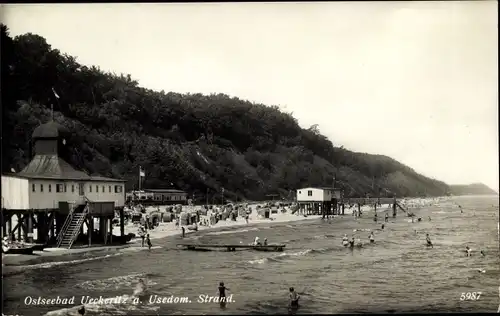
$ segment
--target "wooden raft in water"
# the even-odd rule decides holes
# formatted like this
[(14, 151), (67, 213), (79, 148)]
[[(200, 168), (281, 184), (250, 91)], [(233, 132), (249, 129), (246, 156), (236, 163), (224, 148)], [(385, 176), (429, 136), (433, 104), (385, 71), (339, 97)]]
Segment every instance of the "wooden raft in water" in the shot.
[(272, 245), (263, 245), (259, 246), (249, 245), (245, 245), (241, 244), (237, 245), (211, 244), (213, 245), (207, 244), (177, 244), (178, 248), (180, 246), (185, 248), (187, 250), (208, 251), (212, 248), (225, 248), (229, 251), (235, 251), (237, 248), (242, 249), (246, 249), (260, 251), (275, 252), (279, 252), (283, 251), (286, 245), (282, 244)]

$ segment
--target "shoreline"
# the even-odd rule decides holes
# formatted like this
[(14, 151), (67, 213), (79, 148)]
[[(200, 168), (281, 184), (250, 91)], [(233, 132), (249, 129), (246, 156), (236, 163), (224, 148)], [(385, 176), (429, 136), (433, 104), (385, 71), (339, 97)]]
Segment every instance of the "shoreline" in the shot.
[[(113, 250), (119, 250), (129, 248), (139, 248), (147, 250), (147, 247), (141, 247), (141, 239), (137, 233), (138, 225), (130, 224), (125, 227), (125, 236), (129, 233), (135, 233), (136, 237), (126, 244), (110, 245), (98, 245), (94, 246), (69, 249), (59, 248), (47, 248), (42, 252), (34, 252), (34, 255), (8, 255), (2, 254), (2, 276), (17, 272), (6, 270), (17, 270), (29, 266), (48, 264), (56, 261), (50, 260), (53, 258), (65, 258), (77, 254), (90, 254), (100, 252), (104, 253)], [(252, 228), (266, 226), (274, 227), (284, 223), (322, 219), (322, 215), (311, 215), (307, 216), (291, 214), (287, 211), (286, 213), (277, 213), (270, 216), (273, 220), (260, 218), (254, 218), (258, 215), (251, 213), (248, 224), (243, 217), (239, 216), (236, 221), (229, 220), (223, 221), (219, 221), (216, 225), (210, 226), (198, 226), (198, 231), (191, 231), (186, 228), (186, 240), (193, 236), (201, 235), (212, 232), (227, 231), (231, 231), (243, 228)], [(153, 247), (162, 246), (154, 243), (155, 240), (175, 238), (183, 240), (180, 236), (182, 233), (181, 226), (175, 227), (175, 222), (162, 222), (158, 227), (148, 232), (153, 243)], [(418, 208), (418, 204), (422, 205), (422, 201), (430, 202), (434, 199), (414, 199), (405, 201), (409, 204), (412, 204), (418, 201), (417, 205), (406, 205), (408, 208)], [(335, 215), (335, 218), (348, 216), (351, 219), (353, 209), (346, 208), (344, 215)], [(361, 207), (362, 211), (368, 216), (374, 209), (370, 206), (366, 205)], [(386, 204), (377, 210), (380, 212), (386, 212), (391, 211)], [(114, 227), (112, 233), (119, 235), (119, 227)], [(69, 262), (73, 260), (65, 260)]]
[[(108, 252), (112, 250), (119, 250), (129, 248), (141, 248), (147, 251), (148, 247), (141, 247), (141, 237), (136, 237), (126, 244), (122, 245), (108, 245), (68, 249), (60, 248), (47, 248), (42, 252), (34, 252), (34, 255), (8, 255), (2, 254), (2, 276), (7, 276), (11, 274), (17, 274), (18, 271), (27, 266), (49, 264), (54, 261), (49, 258), (65, 258), (77, 254), (90, 254), (100, 252)], [(186, 239), (193, 236), (202, 235), (207, 233), (225, 231), (231, 231), (243, 228), (265, 227), (266, 225), (275, 226), (285, 223), (292, 222), (317, 220), (321, 218), (321, 215), (312, 215), (305, 217), (296, 215), (286, 214), (272, 214), (277, 215), (275, 220), (264, 219), (250, 220), (248, 224), (243, 218), (238, 217), (237, 221), (230, 220), (219, 222), (215, 225), (210, 227), (200, 225), (198, 231), (190, 231), (186, 229)], [(166, 240), (179, 238), (183, 234), (180, 226), (176, 230), (175, 223), (162, 223), (154, 230), (150, 231), (150, 239), (153, 241), (162, 239)], [(137, 228), (130, 224), (127, 228), (132, 229)], [(157, 246), (161, 246), (153, 242), (153, 247)], [(168, 229), (171, 225), (174, 229)], [(126, 230), (125, 234), (131, 232)], [(224, 225), (216, 225), (222, 223)], [(93, 258), (89, 256), (87, 259)], [(73, 260), (65, 260), (69, 262)], [(164, 228), (161, 230), (157, 229)]]

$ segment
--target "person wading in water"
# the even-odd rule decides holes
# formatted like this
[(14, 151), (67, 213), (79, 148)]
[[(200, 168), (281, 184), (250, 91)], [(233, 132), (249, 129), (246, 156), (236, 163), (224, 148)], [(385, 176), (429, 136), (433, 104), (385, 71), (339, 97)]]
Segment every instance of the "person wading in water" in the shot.
[(432, 247), (433, 249), (433, 244), (428, 233), (427, 232), (426, 237), (427, 247)]
[(299, 301), (300, 297), (293, 287), (290, 287), (289, 291), (290, 293), (290, 297), (289, 308), (292, 309), (298, 309), (299, 307)]
[(224, 284), (224, 282), (220, 282), (219, 285), (218, 289), (219, 291), (219, 303), (222, 308), (224, 308), (226, 305), (226, 290), (230, 291), (229, 290), (229, 288), (226, 288)]
[(372, 231), (369, 236), (370, 243), (374, 243), (375, 242), (374, 237), (374, 235)]

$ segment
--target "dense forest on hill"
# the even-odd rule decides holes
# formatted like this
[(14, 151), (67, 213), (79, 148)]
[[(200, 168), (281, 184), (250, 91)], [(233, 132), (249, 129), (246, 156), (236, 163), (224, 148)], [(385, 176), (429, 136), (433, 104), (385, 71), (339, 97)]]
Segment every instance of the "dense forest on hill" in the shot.
[(457, 196), (462, 195), (498, 195), (498, 193), (492, 189), (485, 185), (481, 183), (472, 183), (474, 184), (462, 185), (450, 185), (450, 193)]
[[(127, 179), (127, 190), (137, 186), (139, 165), (146, 169), (145, 188), (178, 188), (188, 191), (204, 202), (206, 192), (215, 202), (219, 198), (221, 189), (225, 188), (225, 197), (231, 199), (264, 199), (274, 193), (284, 198), (290, 197), (296, 188), (311, 186), (331, 186), (335, 175), (339, 186), (343, 187), (347, 196), (381, 195), (414, 196), (436, 196), (446, 194), (450, 188), (447, 184), (421, 175), (410, 168), (386, 156), (352, 152), (338, 146), (320, 133), (316, 125), (306, 129), (301, 128), (294, 117), (275, 106), (257, 104), (222, 94), (209, 95), (154, 91), (141, 87), (130, 76), (104, 72), (95, 66), (80, 65), (75, 58), (52, 48), (43, 37), (30, 33), (11, 38), (7, 26), (1, 25), (3, 120), (2, 128), (3, 172), (14, 168), (18, 172), (30, 161), (32, 153), (30, 139), (34, 128), (50, 119), (50, 106), (54, 107), (54, 119), (69, 131), (65, 159), (76, 167), (93, 174)], [(61, 98), (54, 98), (53, 87)]]

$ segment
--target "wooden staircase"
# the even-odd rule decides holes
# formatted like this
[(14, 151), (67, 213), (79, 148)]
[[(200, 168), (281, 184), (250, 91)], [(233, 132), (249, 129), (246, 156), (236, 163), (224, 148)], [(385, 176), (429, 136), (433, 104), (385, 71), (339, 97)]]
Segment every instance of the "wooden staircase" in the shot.
[(70, 249), (79, 234), (80, 230), (89, 211), (88, 205), (87, 203), (82, 205), (74, 205), (71, 209), (61, 230), (58, 236), (57, 243), (57, 247)]

